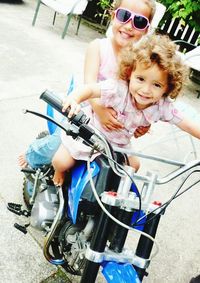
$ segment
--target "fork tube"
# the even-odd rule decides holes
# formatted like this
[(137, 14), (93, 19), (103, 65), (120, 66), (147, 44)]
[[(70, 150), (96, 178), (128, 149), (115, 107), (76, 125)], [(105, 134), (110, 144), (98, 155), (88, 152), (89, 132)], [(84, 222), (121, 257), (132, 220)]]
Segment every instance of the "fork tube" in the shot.
[[(137, 247), (136, 252), (136, 256), (137, 256), (144, 259), (149, 259), (153, 246), (153, 242), (148, 238), (142, 235), (141, 234)], [(156, 238), (155, 237), (160, 219), (161, 215), (152, 213), (153, 214), (148, 215), (147, 218), (147, 223), (144, 225), (144, 229), (143, 231), (148, 234), (154, 238)], [(147, 274), (145, 269), (134, 265), (134, 267), (136, 270), (141, 281), (142, 281), (143, 277)], [(148, 222), (152, 217), (155, 217), (149, 223)]]
[[(113, 231), (113, 235), (109, 248), (115, 252), (119, 253), (122, 252), (124, 245), (128, 232), (128, 230), (120, 225), (115, 223)], [(133, 213), (133, 212), (123, 210), (119, 209), (118, 211), (117, 209), (117, 217), (121, 222), (125, 224), (130, 225)]]
[[(90, 245), (90, 249), (95, 252), (102, 253), (104, 252), (107, 242), (110, 230), (111, 224), (111, 220), (109, 216), (104, 212), (101, 210), (98, 223), (97, 228), (94, 232)], [(88, 259), (86, 259), (86, 262), (82, 277), (80, 283), (94, 283), (96, 279), (100, 265), (100, 262), (95, 262)], [(112, 191), (117, 191), (120, 181), (121, 177), (117, 175), (110, 169), (110, 173), (108, 177), (108, 181), (106, 190), (108, 191), (110, 187), (111, 189), (112, 187)], [(117, 162), (121, 164), (124, 162), (124, 157), (121, 155), (117, 155), (116, 158)], [(111, 214), (113, 214), (114, 208), (114, 207), (104, 204), (107, 211)]]
[[(96, 230), (92, 238), (90, 246), (90, 249), (94, 251), (99, 253), (104, 252), (106, 245), (108, 237), (110, 224), (111, 221), (109, 217), (103, 212), (101, 212), (100, 219)], [(99, 262), (97, 263), (86, 259), (86, 263), (81, 280), (81, 283), (94, 283), (96, 279), (98, 272), (100, 264)], [(110, 206), (106, 206), (106, 208), (111, 214), (112, 212), (112, 207)]]

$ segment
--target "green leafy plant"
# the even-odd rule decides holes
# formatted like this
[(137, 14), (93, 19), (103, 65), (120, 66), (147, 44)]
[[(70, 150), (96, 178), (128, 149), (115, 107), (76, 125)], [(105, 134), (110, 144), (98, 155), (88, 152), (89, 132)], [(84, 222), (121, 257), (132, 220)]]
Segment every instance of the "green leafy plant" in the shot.
[(100, 5), (101, 12), (99, 12), (94, 16), (97, 16), (101, 18), (102, 20), (101, 19), (101, 24), (106, 24), (106, 26), (108, 26), (111, 18), (111, 14), (110, 12), (112, 5), (113, 1), (109, 0), (100, 0), (98, 3), (99, 7)]
[(172, 0), (160, 0), (160, 4), (161, 3), (167, 7), (167, 14), (175, 18), (180, 18), (182, 21), (183, 25), (188, 24), (196, 29), (196, 31), (200, 31), (200, 23), (199, 19), (200, 9), (200, 1), (198, 0), (180, 0), (176, 1)]
[(102, 9), (105, 10), (109, 10), (110, 9), (112, 5), (112, 1), (108, 0), (101, 0), (98, 2)]

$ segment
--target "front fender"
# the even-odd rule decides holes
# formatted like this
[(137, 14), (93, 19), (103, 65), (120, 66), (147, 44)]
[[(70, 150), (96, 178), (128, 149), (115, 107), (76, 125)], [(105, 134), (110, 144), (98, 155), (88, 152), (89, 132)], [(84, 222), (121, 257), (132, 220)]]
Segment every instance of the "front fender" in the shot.
[(128, 263), (107, 262), (106, 262), (105, 262), (102, 264), (103, 268), (102, 272), (104, 276), (108, 283), (141, 283), (141, 282), (137, 274), (137, 273), (132, 265)]

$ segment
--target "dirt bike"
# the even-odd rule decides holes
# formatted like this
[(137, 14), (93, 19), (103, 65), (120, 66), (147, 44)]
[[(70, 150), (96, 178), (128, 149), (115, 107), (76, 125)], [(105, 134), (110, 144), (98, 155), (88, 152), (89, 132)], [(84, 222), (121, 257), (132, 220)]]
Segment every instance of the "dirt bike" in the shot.
[[(185, 165), (178, 162), (172, 162), (180, 167), (165, 177), (159, 178), (155, 172), (148, 172), (144, 177), (134, 172), (133, 168), (128, 165), (126, 152), (116, 148), (114, 150), (110, 144), (100, 132), (88, 124), (88, 119), (82, 111), (75, 116), (62, 123), (46, 115), (33, 111), (28, 110), (24, 112), (36, 115), (54, 123), (75, 139), (79, 139), (92, 148), (88, 161), (78, 161), (70, 173), (66, 174), (64, 185), (60, 188), (54, 185), (52, 179), (54, 171), (51, 165), (41, 167), (36, 169), (28, 167), (22, 170), (25, 175), (24, 192), (24, 197), (28, 210), (22, 209), (22, 205), (12, 203), (8, 203), (8, 209), (17, 214), (29, 217), (31, 226), (46, 233), (43, 249), (44, 256), (51, 264), (60, 265), (68, 272), (74, 275), (78, 275), (80, 283), (92, 283), (96, 282), (100, 267), (106, 282), (132, 282), (140, 283), (147, 274), (147, 270), (153, 257), (157, 253), (158, 247), (155, 238), (160, 219), (169, 203), (179, 195), (179, 189), (169, 201), (162, 204), (151, 200), (156, 185), (164, 184), (200, 165), (200, 161), (193, 161)], [(39, 97), (65, 116), (68, 114), (62, 112), (62, 100), (53, 93), (46, 91)], [(140, 235), (135, 252), (125, 246), (129, 229)], [(16, 228), (26, 234), (28, 225), (15, 224)], [(92, 155), (96, 150), (101, 153), (94, 161), (90, 161)], [(138, 180), (143, 184), (139, 190), (136, 184)], [(155, 254), (151, 253), (154, 246)]]

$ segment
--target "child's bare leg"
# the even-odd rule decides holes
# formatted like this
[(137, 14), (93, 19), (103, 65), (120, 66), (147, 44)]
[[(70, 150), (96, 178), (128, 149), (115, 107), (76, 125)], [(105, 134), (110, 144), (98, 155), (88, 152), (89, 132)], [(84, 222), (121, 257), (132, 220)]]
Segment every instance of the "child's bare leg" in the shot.
[(23, 168), (27, 167), (28, 164), (26, 160), (25, 153), (23, 153), (19, 155), (18, 159), (18, 163), (21, 168)]
[(130, 156), (128, 157), (130, 165), (130, 166), (134, 168), (135, 170), (136, 173), (139, 169), (140, 167), (140, 162), (139, 158), (138, 158), (135, 156)]
[(52, 164), (55, 170), (55, 175), (54, 173), (53, 181), (55, 185), (62, 185), (64, 181), (64, 176), (66, 171), (73, 167), (75, 165), (75, 161), (71, 156), (65, 147), (61, 144), (54, 156), (52, 162)]

